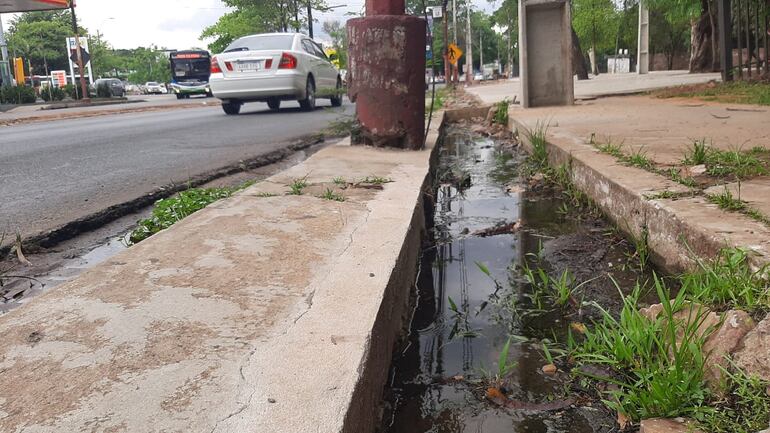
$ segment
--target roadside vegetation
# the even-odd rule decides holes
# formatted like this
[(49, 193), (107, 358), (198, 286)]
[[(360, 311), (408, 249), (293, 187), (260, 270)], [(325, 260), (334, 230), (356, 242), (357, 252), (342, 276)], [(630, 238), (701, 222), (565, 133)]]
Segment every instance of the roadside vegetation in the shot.
[(155, 204), (150, 217), (139, 221), (137, 228), (132, 231), (128, 238), (129, 245), (138, 243), (159, 232), (171, 226), (177, 222), (194, 213), (221, 199), (229, 197), (253, 184), (253, 182), (247, 182), (239, 186), (235, 187), (205, 188), (193, 188), (183, 191), (172, 197), (159, 200)]
[(759, 105), (770, 105), (770, 82), (762, 81), (746, 81), (740, 80), (726, 83), (711, 83), (668, 88), (652, 93), (659, 98), (672, 98), (676, 97), (691, 98), (714, 102)]
[[(617, 411), (620, 427), (627, 427), (644, 419), (685, 417), (693, 419), (700, 430), (716, 433), (755, 433), (766, 428), (770, 422), (770, 399), (767, 390), (770, 383), (748, 375), (730, 363), (724, 372), (719, 391), (708, 386), (706, 371), (713, 362), (703, 351), (705, 341), (715, 329), (704, 325), (707, 313), (738, 309), (746, 311), (756, 319), (762, 319), (770, 310), (770, 268), (753, 268), (748, 252), (740, 249), (726, 249), (714, 260), (696, 259), (695, 270), (676, 276), (663, 278), (654, 273), (651, 279), (637, 281), (635, 287), (622, 287), (616, 283), (622, 302), (618, 309), (611, 309), (582, 297), (580, 287), (590, 281), (577, 281), (570, 268), (553, 274), (533, 260), (518, 270), (526, 281), (535, 288), (535, 301), (531, 308), (538, 310), (559, 309), (579, 315), (581, 311), (597, 311), (598, 315), (582, 323), (573, 323), (566, 337), (559, 341), (543, 342), (543, 359), (569, 374), (572, 389), (597, 393), (607, 407)], [(572, 205), (565, 213), (599, 212), (589, 199), (572, 185), (569, 168), (549, 166), (545, 142), (546, 124), (538, 124), (536, 128), (524, 132), (532, 146), (525, 172), (531, 177), (541, 177), (546, 183), (559, 190)], [(725, 155), (696, 144), (688, 157), (694, 162), (707, 163), (717, 161), (725, 167), (746, 167), (752, 164), (722, 164), (723, 161), (746, 161), (745, 156)], [(596, 145), (599, 150), (623, 160), (628, 164), (650, 169), (642, 152), (625, 154), (619, 144), (604, 143)], [(642, 267), (648, 262), (647, 241), (643, 237), (632, 242), (636, 251), (634, 256)], [(656, 315), (642, 308), (653, 293), (660, 304), (660, 312)], [(718, 199), (727, 208), (737, 208), (736, 199), (728, 195)]]

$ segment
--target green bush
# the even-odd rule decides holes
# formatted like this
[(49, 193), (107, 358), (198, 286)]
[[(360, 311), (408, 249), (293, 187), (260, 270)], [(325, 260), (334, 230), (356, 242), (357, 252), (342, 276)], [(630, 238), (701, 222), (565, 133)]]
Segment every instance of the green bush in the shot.
[(34, 88), (23, 86), (18, 86), (14, 87), (8, 86), (0, 88), (0, 103), (9, 104), (28, 104), (36, 102), (37, 98)]
[(79, 85), (77, 88), (77, 92), (75, 86), (71, 84), (67, 84), (64, 89), (66, 95), (72, 99), (82, 99), (83, 95), (80, 91)]
[(43, 100), (47, 102), (58, 101), (62, 101), (65, 97), (65, 92), (62, 88), (51, 87), (46, 89), (42, 89), (40, 95)]

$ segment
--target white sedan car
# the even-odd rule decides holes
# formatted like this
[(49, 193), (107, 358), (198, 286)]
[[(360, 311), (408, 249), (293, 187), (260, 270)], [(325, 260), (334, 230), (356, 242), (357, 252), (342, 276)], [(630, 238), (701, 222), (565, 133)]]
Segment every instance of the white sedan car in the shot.
[(282, 100), (298, 100), (303, 110), (310, 111), (315, 109), (316, 97), (330, 98), (332, 106), (340, 106), (342, 102), (342, 80), (338, 71), (332, 64), (319, 44), (304, 35), (296, 33), (274, 33), (248, 36), (238, 39), (228, 46), (223, 53), (212, 57), (211, 63), (210, 89), (214, 96), (222, 100), (222, 107), (226, 114), (238, 114), (243, 103), (258, 101), (267, 103), (271, 110), (278, 110)]

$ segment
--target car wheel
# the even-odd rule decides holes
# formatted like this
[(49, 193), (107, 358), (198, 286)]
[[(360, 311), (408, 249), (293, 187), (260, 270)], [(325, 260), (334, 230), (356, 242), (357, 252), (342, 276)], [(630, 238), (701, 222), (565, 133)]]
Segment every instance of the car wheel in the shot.
[(267, 104), (270, 110), (274, 111), (278, 111), (280, 108), (281, 100), (277, 98), (271, 98), (267, 100)]
[(176, 94), (176, 98), (179, 100), (183, 99), (184, 95), (180, 94)]
[(222, 105), (223, 111), (228, 115), (235, 115), (239, 114), (242, 104), (238, 102), (230, 102), (224, 103), (223, 101)]
[(342, 90), (342, 84), (340, 79), (338, 78), (335, 91), (335, 94), (330, 98), (331, 104), (334, 107), (340, 107), (342, 104), (343, 100), (343, 96), (341, 92)]
[(315, 96), (315, 85), (312, 77), (308, 77), (306, 88), (306, 95), (305, 99), (298, 101), (303, 111), (313, 111), (315, 108), (316, 99)]

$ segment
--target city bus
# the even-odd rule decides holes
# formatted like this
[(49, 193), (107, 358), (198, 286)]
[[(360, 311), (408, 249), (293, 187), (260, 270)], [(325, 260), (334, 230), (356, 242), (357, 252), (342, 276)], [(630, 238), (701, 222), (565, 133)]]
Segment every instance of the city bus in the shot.
[(187, 50), (172, 52), (169, 56), (172, 75), (171, 90), (178, 99), (188, 98), (192, 95), (201, 95), (212, 96), (209, 84), (211, 61), (209, 52), (202, 50)]

